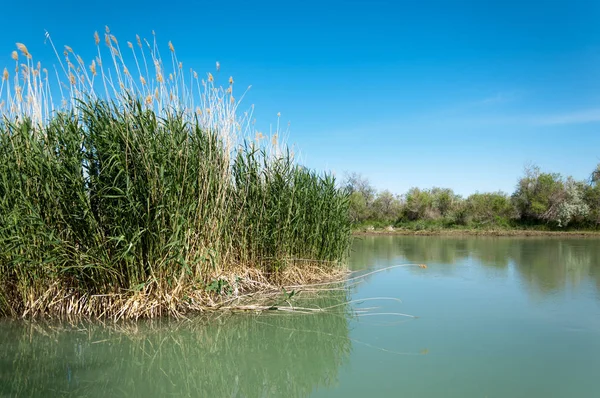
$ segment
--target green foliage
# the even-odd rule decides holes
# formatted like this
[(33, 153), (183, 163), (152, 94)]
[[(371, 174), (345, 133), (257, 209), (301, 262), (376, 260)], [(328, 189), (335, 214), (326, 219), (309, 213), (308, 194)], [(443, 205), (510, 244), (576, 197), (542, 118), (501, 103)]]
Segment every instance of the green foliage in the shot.
[(424, 219), (432, 220), (441, 218), (445, 218), (451, 215), (455, 208), (461, 200), (460, 196), (455, 195), (452, 189), (435, 187), (429, 190), (422, 190), (418, 188), (412, 188), (406, 193), (405, 198), (404, 206), (402, 210), (402, 218), (409, 221)]
[(592, 226), (596, 228), (600, 226), (600, 165), (599, 163), (591, 174), (589, 184), (584, 185), (583, 190), (583, 200), (588, 207), (589, 211), (586, 220)]
[[(409, 230), (433, 230), (443, 228), (527, 228), (531, 227), (547, 229), (558, 228), (600, 228), (600, 164), (592, 173), (588, 183), (574, 180), (572, 177), (564, 178), (558, 173), (545, 173), (535, 166), (526, 168), (524, 176), (519, 179), (515, 192), (510, 196), (502, 192), (476, 193), (464, 199), (454, 193), (451, 189), (435, 187), (430, 189), (411, 188), (403, 197), (402, 202), (388, 191), (376, 193), (371, 205), (356, 193), (354, 208), (361, 216), (351, 218), (355, 226), (382, 228), (392, 225)], [(370, 186), (367, 180), (362, 179), (362, 186)]]
[(225, 293), (228, 295), (232, 293), (233, 290), (229, 283), (226, 279), (218, 278), (212, 280), (209, 284), (206, 285), (205, 291), (215, 293), (219, 295)]
[(585, 187), (584, 192), (584, 199), (585, 203), (589, 206), (589, 211), (587, 219), (591, 225), (596, 227), (600, 226), (600, 185), (594, 184)]
[(134, 100), (128, 105), (89, 100), (71, 112), (58, 113), (46, 126), (33, 125), (28, 119), (0, 123), (0, 312), (7, 312), (5, 302), (21, 313), (43, 297), (50, 302), (49, 288), (81, 297), (138, 291), (142, 288), (169, 289), (182, 285), (199, 283), (216, 292), (226, 291), (229, 287), (214, 281), (214, 276), (241, 267), (256, 267), (273, 276), (288, 266), (301, 267), (306, 263), (294, 259), (306, 259), (329, 267), (346, 259), (350, 240), (349, 199), (347, 192), (336, 188), (334, 176), (317, 174), (294, 163), (289, 152), (272, 155), (265, 146), (247, 142), (231, 151), (221, 135), (176, 112), (161, 118)]
[(430, 191), (433, 198), (432, 206), (434, 210), (439, 213), (441, 217), (445, 217), (452, 211), (455, 204), (460, 201), (460, 197), (454, 194), (452, 190), (448, 188), (441, 188), (435, 187)]
[(493, 193), (476, 193), (469, 196), (466, 201), (465, 211), (468, 213), (470, 220), (479, 223), (494, 223), (500, 220), (506, 220), (516, 216), (516, 212), (509, 196), (502, 192), (495, 192)]
[(369, 217), (369, 210), (364, 196), (359, 192), (355, 191), (350, 194), (349, 199), (349, 210), (350, 218), (353, 223), (358, 223), (367, 220)]
[(369, 205), (373, 202), (375, 195), (376, 191), (367, 179), (361, 175), (356, 173), (352, 173), (347, 175), (344, 183), (346, 188), (351, 193), (359, 192), (364, 199), (366, 204)]
[(556, 173), (542, 173), (538, 167), (532, 167), (526, 169), (524, 177), (519, 180), (516, 191), (513, 195), (515, 206), (522, 219), (536, 221), (549, 219), (549, 213), (553, 207), (557, 206), (560, 200), (563, 189), (562, 177)]
[(376, 220), (381, 220), (386, 223), (390, 224), (396, 221), (400, 214), (401, 210), (401, 203), (398, 197), (395, 197), (389, 190), (385, 190), (377, 194), (372, 206), (373, 210), (372, 214), (372, 218)]
[(561, 228), (573, 221), (581, 223), (589, 212), (589, 207), (584, 201), (585, 183), (576, 181), (571, 177), (563, 179), (560, 174), (552, 173), (541, 173), (538, 167), (527, 168), (524, 177), (520, 179), (513, 197), (514, 202), (521, 219), (525, 221), (544, 222), (554, 224)]
[(434, 198), (428, 190), (421, 190), (418, 188), (412, 188), (405, 194), (405, 199), (403, 213), (404, 218), (410, 221), (427, 218), (431, 218), (431, 210), (434, 202)]
[(350, 218), (353, 223), (361, 223), (371, 218), (372, 216), (372, 206), (375, 194), (375, 190), (371, 185), (367, 179), (356, 173), (353, 173), (346, 176), (344, 183), (344, 187), (349, 194), (349, 204)]
[(448, 218), (449, 224), (452, 225), (462, 226), (469, 225), (473, 219), (470, 207), (468, 201), (461, 200), (457, 200), (454, 204), (451, 210), (450, 215)]

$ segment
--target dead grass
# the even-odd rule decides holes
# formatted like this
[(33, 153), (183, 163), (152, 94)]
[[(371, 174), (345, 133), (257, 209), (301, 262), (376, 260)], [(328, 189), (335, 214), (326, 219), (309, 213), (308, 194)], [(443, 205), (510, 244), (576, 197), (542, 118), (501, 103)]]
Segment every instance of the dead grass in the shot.
[(319, 264), (306, 264), (302, 267), (286, 267), (280, 275), (266, 274), (259, 268), (247, 267), (238, 267), (214, 276), (215, 285), (220, 283), (221, 288), (217, 290), (203, 284), (183, 283), (170, 287), (158, 282), (150, 283), (137, 291), (125, 291), (99, 295), (82, 293), (78, 289), (66, 290), (58, 282), (51, 286), (41, 295), (34, 297), (22, 305), (14, 305), (15, 314), (23, 318), (49, 318), (72, 319), (87, 318), (113, 320), (133, 320), (164, 317), (182, 318), (194, 313), (235, 312), (245, 311), (258, 312), (275, 310), (312, 312), (321, 311), (317, 308), (295, 307), (289, 297), (303, 293), (315, 293), (337, 289), (344, 290), (343, 285), (349, 272), (342, 267), (324, 267)]

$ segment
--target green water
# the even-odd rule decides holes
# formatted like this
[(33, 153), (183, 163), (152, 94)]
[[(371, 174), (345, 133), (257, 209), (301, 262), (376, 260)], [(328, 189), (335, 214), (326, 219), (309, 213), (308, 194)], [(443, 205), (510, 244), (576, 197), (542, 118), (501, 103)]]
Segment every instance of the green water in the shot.
[[(336, 305), (336, 314), (308, 315), (223, 316), (217, 319), (197, 319), (185, 322), (144, 322), (115, 325), (84, 324), (72, 325), (44, 322), (0, 321), (0, 396), (79, 396), (306, 397), (600, 397), (600, 239), (368, 237), (355, 241), (350, 265), (358, 274), (409, 262), (426, 263), (429, 268), (397, 267), (370, 275), (347, 293), (335, 291), (309, 300), (322, 307)], [(360, 298), (395, 297), (403, 302), (385, 301), (354, 302)], [(417, 315), (417, 319), (402, 317), (397, 313)], [(377, 306), (363, 313), (356, 310)]]

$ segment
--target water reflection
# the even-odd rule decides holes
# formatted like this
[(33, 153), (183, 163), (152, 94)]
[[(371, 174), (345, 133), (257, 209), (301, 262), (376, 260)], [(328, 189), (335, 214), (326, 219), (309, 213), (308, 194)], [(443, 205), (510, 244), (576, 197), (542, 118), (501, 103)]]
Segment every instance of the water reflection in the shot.
[(403, 262), (408, 262), (445, 265), (442, 272), (452, 276), (456, 265), (471, 262), (485, 266), (508, 270), (514, 268), (518, 276), (532, 292), (544, 294), (556, 293), (570, 287), (576, 287), (588, 280), (593, 281), (600, 296), (600, 240), (591, 238), (552, 238), (474, 237), (458, 237), (370, 236), (354, 239), (351, 267), (355, 270), (387, 266)]
[[(350, 352), (348, 319), (342, 314), (334, 315), (314, 315), (232, 316), (184, 322), (142, 323), (105, 327), (95, 324), (68, 326), (52, 323), (4, 321), (0, 324), (0, 334), (3, 340), (0, 352), (0, 396), (144, 396), (148, 397), (181, 396), (253, 397), (274, 396), (296, 397), (305, 396), (320, 387), (328, 387), (336, 383), (338, 371)], [(346, 295), (342, 292), (333, 292), (325, 297), (319, 296), (316, 304), (323, 307), (346, 302)]]

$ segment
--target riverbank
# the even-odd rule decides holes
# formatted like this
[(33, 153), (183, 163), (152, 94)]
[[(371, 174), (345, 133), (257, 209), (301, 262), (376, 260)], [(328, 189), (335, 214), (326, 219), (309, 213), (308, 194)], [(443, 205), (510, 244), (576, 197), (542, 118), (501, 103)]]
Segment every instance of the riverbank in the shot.
[(600, 238), (600, 231), (556, 231), (523, 229), (463, 229), (451, 228), (431, 229), (415, 230), (399, 228), (373, 229), (363, 229), (365, 228), (352, 231), (353, 236), (399, 235), (418, 236), (486, 236), (541, 237), (579, 237)]

